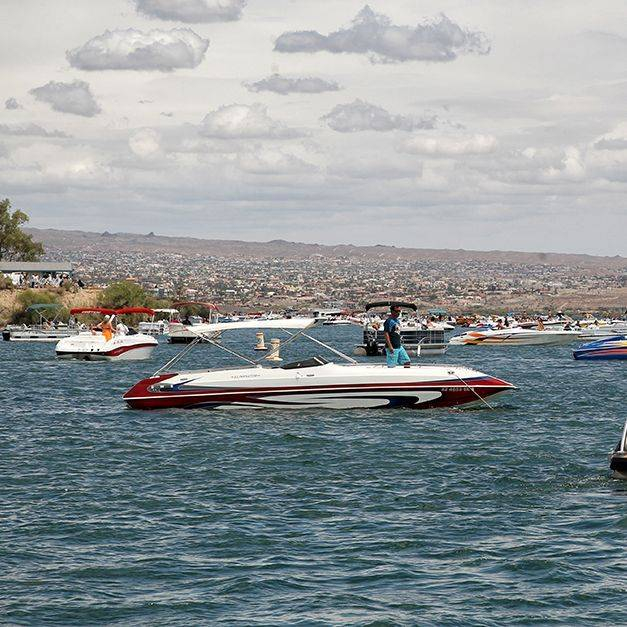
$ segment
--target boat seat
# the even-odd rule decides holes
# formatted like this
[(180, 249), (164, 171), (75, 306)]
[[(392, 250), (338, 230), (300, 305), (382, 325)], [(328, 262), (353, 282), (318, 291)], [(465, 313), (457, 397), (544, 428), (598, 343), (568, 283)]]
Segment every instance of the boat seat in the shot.
[(280, 366), (280, 368), (285, 370), (294, 369), (306, 368), (320, 366), (329, 363), (324, 357), (320, 356), (315, 356), (315, 357), (299, 361), (293, 362)]

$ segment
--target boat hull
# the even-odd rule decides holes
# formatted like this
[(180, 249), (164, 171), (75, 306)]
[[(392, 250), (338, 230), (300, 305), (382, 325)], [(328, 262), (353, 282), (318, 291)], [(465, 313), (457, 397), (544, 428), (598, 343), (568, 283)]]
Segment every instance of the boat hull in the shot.
[[(175, 344), (188, 344), (194, 341), (197, 341), (201, 343), (207, 343), (207, 340), (198, 334), (191, 331), (185, 331), (177, 330), (176, 332), (170, 331), (166, 334), (168, 343)], [(219, 341), (221, 335), (220, 333), (211, 334), (214, 341)]]
[(614, 451), (610, 456), (610, 470), (612, 471), (612, 475), (616, 478), (623, 479), (627, 479), (627, 453), (620, 451)]
[(574, 359), (579, 360), (627, 360), (627, 349), (623, 349), (621, 350), (589, 351), (574, 351)]
[(455, 345), (480, 345), (495, 346), (499, 345), (512, 346), (535, 345), (563, 345), (568, 344), (578, 339), (577, 333), (568, 331), (540, 331), (525, 330), (521, 331), (504, 332), (500, 331), (473, 331), (451, 338), (450, 344)]
[(129, 347), (122, 351), (120, 350), (107, 352), (99, 351), (56, 351), (57, 358), (62, 359), (73, 359), (87, 361), (123, 361), (142, 360), (150, 358), (154, 350), (155, 345), (146, 345), (144, 346), (137, 346)]
[[(461, 406), (478, 403), (484, 399), (514, 388), (510, 383), (465, 368), (461, 379), (451, 373), (452, 367), (441, 367), (441, 377), (424, 377), (420, 371), (428, 366), (388, 369), (384, 366), (366, 366), (374, 370), (354, 376), (350, 366), (328, 365), (336, 368), (346, 368), (345, 373), (335, 370), (331, 377), (304, 372), (295, 374), (291, 378), (278, 376), (265, 378), (256, 367), (227, 371), (168, 374), (140, 381), (124, 395), (125, 401), (134, 409), (198, 408), (321, 409), (388, 408), (399, 407), (426, 408)], [(399, 376), (392, 376), (392, 370), (403, 371)], [(271, 373), (277, 369), (260, 369)]]

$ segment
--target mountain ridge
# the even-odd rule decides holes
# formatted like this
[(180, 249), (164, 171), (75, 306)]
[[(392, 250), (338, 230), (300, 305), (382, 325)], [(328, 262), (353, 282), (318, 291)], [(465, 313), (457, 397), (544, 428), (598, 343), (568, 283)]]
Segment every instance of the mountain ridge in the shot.
[(378, 258), (411, 260), (430, 259), (448, 260), (452, 262), (481, 261), (533, 264), (579, 266), (589, 268), (602, 267), (606, 270), (613, 268), (627, 270), (627, 256), (601, 256), (582, 253), (536, 252), (491, 250), (484, 251), (460, 249), (413, 248), (379, 244), (366, 246), (350, 244), (338, 244), (334, 245), (314, 244), (277, 239), (264, 242), (157, 235), (153, 232), (145, 234), (119, 232), (114, 234), (107, 231), (101, 233), (77, 230), (45, 229), (30, 227), (24, 230), (46, 246), (65, 252), (86, 250), (106, 252), (134, 252), (164, 250), (171, 252), (203, 254), (217, 257), (284, 258), (301, 259), (316, 256), (332, 258)]

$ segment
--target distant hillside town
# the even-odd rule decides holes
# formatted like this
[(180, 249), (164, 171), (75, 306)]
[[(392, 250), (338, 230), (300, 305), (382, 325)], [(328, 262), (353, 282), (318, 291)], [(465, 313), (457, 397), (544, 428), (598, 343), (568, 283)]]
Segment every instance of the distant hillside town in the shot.
[(301, 310), (322, 306), (340, 306), (357, 311), (368, 301), (386, 297), (410, 299), (425, 308), (439, 306), (454, 311), (542, 311), (559, 309), (601, 311), (624, 311), (627, 307), (627, 259), (623, 257), (608, 258), (579, 255), (461, 251), (432, 251), (388, 247), (324, 246), (284, 242), (252, 243), (125, 234), (93, 233), (28, 229), (46, 248), (46, 259), (72, 263), (75, 278), (88, 286), (103, 287), (117, 280), (132, 279), (159, 297), (211, 300), (229, 308), (277, 309), (289, 307)]

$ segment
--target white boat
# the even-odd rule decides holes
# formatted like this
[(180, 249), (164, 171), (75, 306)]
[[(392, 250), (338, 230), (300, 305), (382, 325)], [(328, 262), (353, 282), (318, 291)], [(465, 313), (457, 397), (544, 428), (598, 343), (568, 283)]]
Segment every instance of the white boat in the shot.
[[(139, 382), (126, 392), (123, 399), (134, 409), (189, 408), (240, 408), (295, 409), (314, 408), (335, 409), (401, 407), (423, 408), (450, 407), (479, 403), (490, 404), (484, 399), (515, 388), (510, 383), (467, 367), (447, 365), (417, 365), (389, 368), (384, 364), (359, 363), (346, 355), (306, 333), (317, 321), (310, 318), (294, 318), (281, 320), (248, 321), (199, 325), (194, 329), (198, 336), (249, 363), (243, 367), (173, 372), (167, 371), (194, 345), (190, 345), (153, 375)], [(340, 356), (349, 363), (332, 363), (321, 357), (315, 357), (275, 367), (269, 367), (214, 342), (215, 333), (238, 329), (265, 329), (283, 330), (290, 335), (283, 345), (300, 337), (304, 337)], [(289, 334), (288, 329), (297, 330)]]
[(579, 331), (545, 330), (526, 329), (519, 327), (513, 328), (475, 330), (453, 337), (450, 341), (450, 345), (557, 345), (566, 344), (579, 339)]
[[(108, 361), (139, 360), (149, 358), (158, 344), (157, 339), (150, 335), (135, 333), (116, 333), (109, 339), (101, 332), (92, 330), (62, 339), (56, 345), (55, 350), (57, 357), (61, 359), (75, 359), (89, 361)], [(97, 313), (105, 315), (118, 316), (126, 314), (139, 314), (143, 313), (153, 315), (153, 311), (147, 308), (136, 307), (116, 310), (100, 308), (79, 308), (71, 310), (71, 314), (92, 313)]]
[(2, 332), (2, 336), (5, 341), (20, 342), (49, 342), (47, 343), (57, 342), (63, 338), (75, 335), (79, 333), (79, 328), (65, 325), (52, 326), (42, 325), (8, 325)]
[(317, 309), (313, 311), (312, 316), (314, 318), (322, 321), (323, 326), (342, 325), (347, 325), (354, 324), (354, 321), (349, 318), (350, 314), (348, 310), (341, 308), (335, 308), (333, 309)]
[(22, 342), (57, 342), (61, 339), (69, 336), (76, 335), (79, 331), (78, 325), (69, 325), (62, 323), (57, 320), (57, 316), (51, 319), (46, 317), (46, 312), (59, 312), (62, 308), (60, 304), (47, 303), (30, 305), (25, 311), (38, 314), (39, 320), (37, 324), (29, 325), (24, 324), (20, 325), (8, 325), (3, 329), (2, 334), (3, 340), (7, 341)]
[(582, 340), (598, 340), (616, 336), (619, 335), (627, 335), (627, 322), (625, 321), (616, 320), (601, 324), (589, 325), (579, 331), (579, 338)]
[[(173, 320), (169, 322), (166, 333), (169, 343), (190, 343), (198, 339), (198, 334), (191, 328), (203, 324), (203, 319), (199, 316), (186, 315), (182, 320)], [(220, 316), (219, 310), (216, 304), (197, 301), (174, 302), (174, 306), (179, 308), (190, 307), (201, 308), (209, 313), (208, 323), (212, 323), (217, 322)]]
[(342, 308), (338, 308), (320, 309), (313, 310), (312, 317), (316, 319), (321, 320), (324, 322), (346, 316), (348, 312)]
[(167, 334), (169, 323), (179, 316), (179, 310), (172, 308), (159, 308), (154, 310), (155, 314), (150, 321), (140, 321), (138, 324), (138, 332), (144, 334), (158, 336)]
[(337, 318), (329, 318), (323, 321), (323, 326), (346, 325), (350, 325), (354, 324), (350, 319), (343, 317), (339, 317)]

